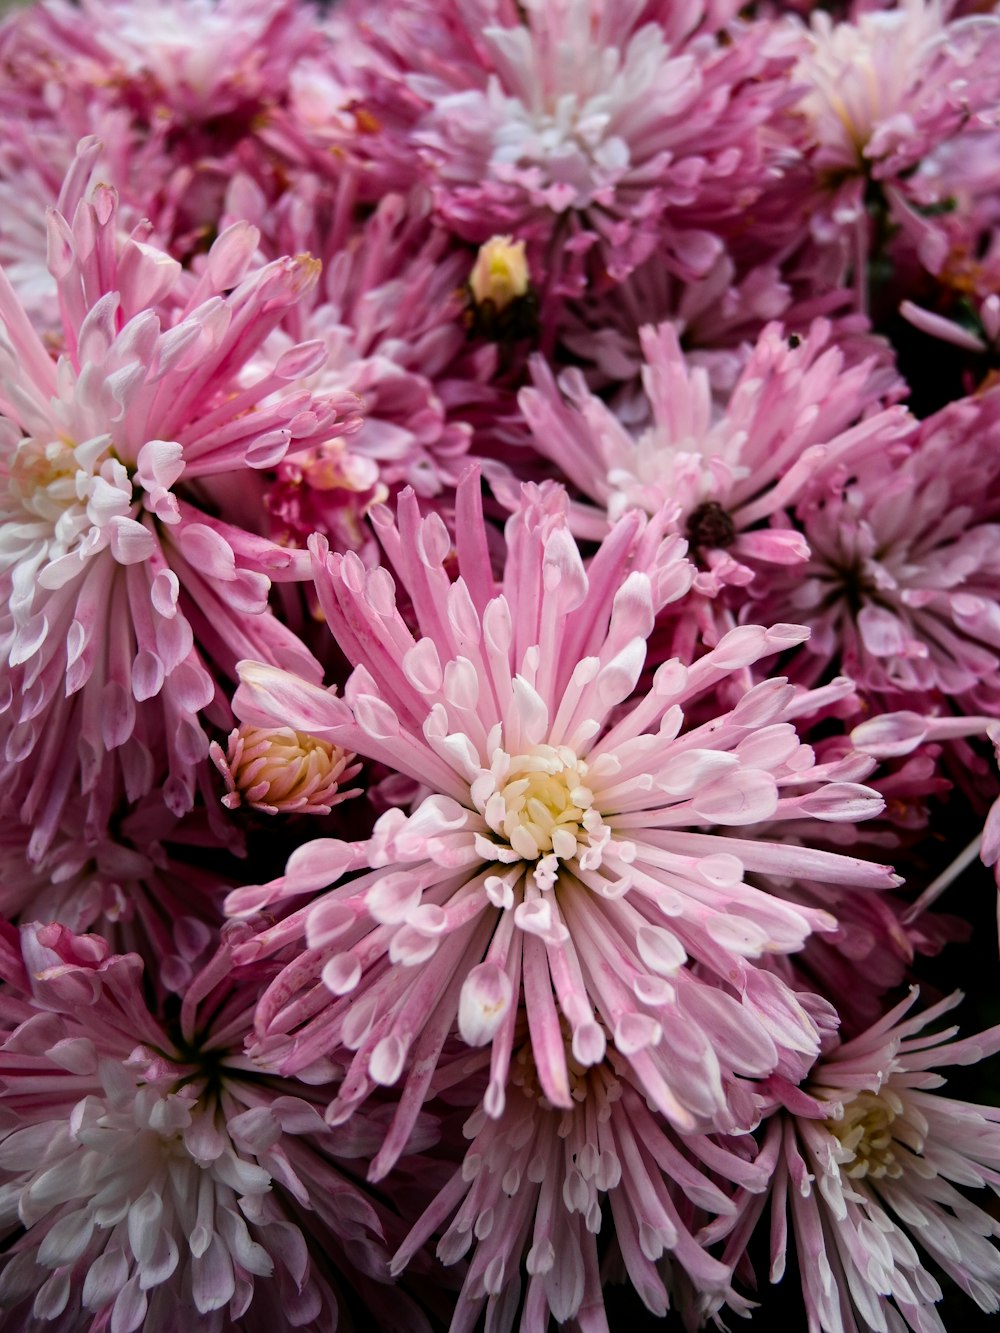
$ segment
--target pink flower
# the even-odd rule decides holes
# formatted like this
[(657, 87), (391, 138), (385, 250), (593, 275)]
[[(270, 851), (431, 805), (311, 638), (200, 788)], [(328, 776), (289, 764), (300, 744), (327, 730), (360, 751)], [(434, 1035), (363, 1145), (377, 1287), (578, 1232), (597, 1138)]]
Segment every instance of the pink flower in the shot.
[(719, 30), (725, 17), (703, 6), (597, 4), (592, 0), (533, 4), (521, 11), (496, 2), (483, 7), (457, 0), (442, 8), (416, 1), (389, 7), (375, 40), (397, 55), (402, 80), (425, 99), (427, 111), (414, 136), (426, 153), (442, 215), (461, 235), (478, 243), (499, 232), (512, 232), (531, 243), (533, 269), (551, 274), (553, 290), (578, 288), (584, 274), (582, 256), (591, 250), (614, 279), (622, 278), (655, 249), (666, 231), (673, 262), (685, 272), (706, 270), (721, 248), (711, 224), (748, 206), (760, 190), (767, 172), (766, 140), (758, 133), (784, 92), (785, 49), (765, 25), (740, 30), (740, 40), (723, 46)]
[(924, 421), (914, 433), (912, 453), (894, 465), (876, 457), (860, 468), (848, 488), (802, 506), (799, 514), (812, 556), (793, 578), (775, 576), (763, 586), (750, 614), (801, 619), (813, 628), (801, 667), (807, 680), (830, 668), (847, 671), (862, 688), (886, 704), (934, 712), (942, 702), (972, 713), (996, 713), (1000, 692), (1000, 605), (997, 594), (1000, 565), (998, 551), (1000, 396), (992, 393), (955, 402)]
[[(252, 725), (291, 724), (382, 762), (431, 791), (410, 816), (393, 809), (381, 817), (369, 842), (308, 842), (293, 854), (282, 880), (232, 893), (227, 910), (242, 917), (331, 885), (329, 891), (261, 931), (240, 958), (280, 953), (287, 964), (264, 996), (258, 1014), (259, 1056), (290, 1073), (345, 1050), (350, 1066), (329, 1115), (340, 1123), (378, 1086), (405, 1080), (395, 1125), (372, 1167), (375, 1178), (388, 1170), (427, 1091), (440, 1050), (455, 1027), (466, 1044), (492, 1047), (487, 1112), (502, 1114), (519, 995), (526, 1005), (533, 1056), (545, 1096), (557, 1108), (571, 1103), (564, 1025), (574, 1059), (586, 1068), (601, 1063), (610, 1040), (653, 1105), (683, 1132), (703, 1123), (746, 1127), (754, 1115), (746, 1077), (809, 1060), (819, 1049), (814, 1020), (785, 984), (755, 964), (761, 954), (797, 950), (810, 933), (836, 924), (825, 912), (787, 904), (746, 881), (757, 870), (875, 889), (894, 882), (887, 867), (773, 841), (770, 831), (787, 819), (858, 820), (878, 812), (882, 799), (856, 781), (873, 767), (855, 754), (827, 766), (798, 741), (793, 719), (817, 704), (780, 680), (766, 680), (702, 725), (686, 725), (685, 710), (733, 673), (802, 639), (798, 626), (736, 629), (689, 669), (676, 659), (659, 666), (648, 693), (634, 693), (657, 608), (684, 595), (692, 578), (679, 541), (633, 511), (617, 522), (587, 568), (567, 530), (565, 496), (557, 487), (529, 488), (507, 527), (508, 552), (502, 587), (493, 583), (474, 473), (458, 491), (457, 582), (444, 571), (452, 543), (437, 516), (420, 519), (414, 496), (403, 494), (396, 525), (384, 509), (373, 513), (376, 529), (420, 627), (416, 638), (398, 613), (392, 576), (312, 542), (317, 591), (326, 621), (355, 668), (342, 698), (268, 665), (243, 663), (236, 707)], [(742, 829), (743, 836), (723, 837), (707, 827)]]
[(677, 524), (702, 567), (695, 588), (712, 596), (727, 584), (746, 585), (760, 565), (800, 565), (810, 553), (803, 536), (782, 514), (808, 486), (873, 450), (889, 450), (909, 427), (908, 413), (898, 407), (877, 411), (882, 380), (871, 357), (850, 366), (832, 340), (830, 323), (817, 319), (806, 335), (786, 334), (780, 325), (770, 324), (760, 336), (721, 412), (713, 403), (706, 369), (688, 364), (671, 323), (640, 331), (646, 364), (642, 375), (652, 421), (636, 438), (588, 388), (579, 372), (567, 371), (560, 380), (565, 400), (540, 357), (533, 362), (535, 385), (518, 396), (537, 450), (553, 460), (594, 504), (576, 509), (573, 526), (582, 534), (594, 538), (631, 508), (651, 513), (670, 502), (678, 506)]
[[(158, 242), (179, 260), (202, 254), (216, 233), (228, 181), (240, 171), (267, 185), (274, 175), (270, 156), (259, 135), (271, 108), (284, 103), (292, 69), (320, 40), (308, 9), (292, 0), (173, 0), (163, 5), (150, 0), (87, 0), (84, 19), (79, 6), (62, 0), (48, 0), (9, 17), (0, 32), (5, 79), (0, 94), (0, 115), (12, 128), (0, 160), (0, 199), (16, 201), (0, 220), (0, 262), (18, 261), (10, 277), (20, 294), (43, 313), (50, 290), (42, 283), (45, 255), (44, 208), (56, 204), (78, 140), (95, 135), (104, 144), (99, 180), (118, 189), (125, 229), (151, 218)], [(25, 188), (30, 200), (40, 204), (35, 227), (26, 225)]]
[(283, 88), (295, 63), (316, 43), (315, 28), (308, 12), (292, 0), (176, 0), (164, 5), (154, 0), (85, 0), (83, 10), (62, 0), (50, 0), (10, 19), (6, 40), (9, 62), (29, 88), (33, 74), (39, 88), (50, 82), (63, 85), (48, 96), (67, 97), (84, 90), (93, 98), (130, 97), (140, 123), (151, 124), (157, 112), (190, 122), (241, 114), (248, 120)]
[(939, 272), (947, 257), (948, 243), (944, 231), (923, 213), (934, 192), (920, 178), (921, 169), (957, 137), (992, 124), (1000, 88), (1000, 25), (995, 16), (953, 17), (956, 6), (936, 0), (904, 0), (899, 5), (875, 7), (839, 24), (824, 12), (814, 11), (807, 49), (792, 74), (792, 86), (803, 93), (798, 105), (803, 131), (796, 138), (813, 181), (799, 177), (791, 192), (780, 182), (777, 195), (806, 208), (800, 219), (823, 245), (833, 245), (851, 271), (859, 310), (868, 310), (872, 261), (913, 256), (933, 272)]
[(353, 1157), (357, 1140), (328, 1131), (306, 1089), (259, 1076), (240, 1051), (256, 988), (233, 983), (231, 936), (190, 982), (177, 1021), (166, 1026), (145, 1007), (140, 962), (134, 955), (113, 956), (96, 936), (73, 936), (61, 927), (33, 925), (18, 934), (5, 926), (0, 952), (5, 988), (2, 1011), (6, 1034), (0, 1052), (4, 1115), (0, 1147), (0, 1226), (13, 1240), (3, 1257), (0, 1303), (7, 1321), (62, 1320), (61, 1328), (167, 1331), (183, 1323), (219, 1333), (226, 1328), (332, 1327), (336, 1322), (335, 1272), (363, 1283), (384, 1271), (379, 1212), (345, 1175), (339, 1156)]
[[(752, 258), (737, 265), (728, 253), (721, 255), (704, 275), (685, 280), (670, 272), (661, 255), (654, 254), (621, 283), (589, 293), (579, 301), (566, 303), (559, 337), (575, 359), (583, 364), (590, 388), (611, 404), (623, 425), (635, 435), (651, 426), (652, 406), (641, 384), (645, 364), (640, 329), (669, 321), (673, 326), (690, 368), (705, 368), (718, 409), (724, 409), (761, 333), (769, 323), (780, 319), (787, 331), (801, 337), (818, 316), (830, 319), (831, 339), (850, 365), (875, 357), (880, 378), (878, 394), (893, 402), (909, 393), (894, 368), (890, 344), (872, 334), (867, 319), (851, 311), (853, 294), (837, 284), (836, 272), (820, 275), (768, 256), (766, 247), (749, 245)], [(873, 364), (868, 389), (876, 397)]]
[(862, 13), (852, 21), (836, 23), (822, 10), (812, 13), (809, 49), (793, 72), (793, 81), (806, 89), (799, 109), (809, 125), (809, 135), (815, 145), (811, 164), (836, 192), (831, 215), (841, 226), (862, 217), (864, 178), (869, 175), (881, 182), (896, 181), (965, 125), (970, 116), (993, 106), (997, 91), (997, 55), (1000, 27), (993, 16), (949, 20), (949, 7), (938, 0), (904, 0), (899, 6)]
[(101, 187), (67, 220), (54, 211), (49, 218), (51, 267), (59, 289), (66, 347), (55, 364), (31, 327), (6, 279), (0, 273), (0, 521), (0, 657), (6, 675), (2, 734), (5, 787), (18, 791), (21, 818), (36, 825), (41, 848), (57, 828), (63, 804), (76, 785), (91, 798), (90, 823), (103, 829), (120, 780), (130, 801), (166, 777), (164, 797), (176, 814), (191, 807), (194, 767), (208, 751), (199, 713), (225, 727), (230, 717), (210, 666), (225, 675), (248, 651), (305, 671), (317, 670), (304, 647), (266, 609), (270, 580), (300, 576), (294, 555), (211, 514), (216, 479), (277, 465), (288, 450), (340, 432), (351, 398), (315, 396), (294, 384), (326, 354), (316, 343), (292, 348), (246, 382), (237, 375), (285, 312), (315, 282), (317, 265), (307, 257), (282, 259), (246, 275), (257, 241), (253, 228), (236, 226), (219, 237), (197, 279), (183, 276), (176, 261), (147, 243), (145, 229), (119, 235), (114, 192)]
[(51, 842), (39, 853), (39, 839), (31, 826), (7, 819), (0, 828), (0, 911), (6, 919), (59, 923), (76, 932), (97, 928), (118, 952), (138, 952), (151, 970), (149, 975), (167, 991), (184, 992), (200, 959), (211, 946), (221, 918), (221, 895), (231, 886), (234, 876), (201, 867), (196, 860), (207, 845), (223, 850), (224, 830), (199, 810), (180, 820), (165, 807), (161, 792), (153, 791), (125, 813), (116, 810), (112, 830), (88, 831), (85, 798), (69, 799)]
[[(986, 1312), (1000, 1308), (1000, 1256), (992, 1239), (1000, 1234), (998, 1221), (964, 1192), (971, 1188), (1000, 1189), (1000, 1110), (947, 1098), (936, 1091), (944, 1081), (937, 1068), (975, 1063), (1000, 1049), (1000, 1027), (954, 1042), (955, 1027), (928, 1034), (926, 1028), (961, 999), (957, 994), (913, 1018), (903, 1017), (916, 998), (916, 991), (864, 1033), (826, 1053), (802, 1090), (771, 1081), (779, 1108), (769, 1120), (757, 1166), (771, 1171), (771, 1281), (780, 1281), (785, 1268), (788, 1220), (790, 1216), (810, 1328), (832, 1333), (854, 1326), (944, 1331), (933, 1305), (943, 1294), (920, 1249)], [(744, 1218), (728, 1249), (738, 1254), (762, 1210), (763, 1197), (748, 1198)]]
[(372, 542), (366, 516), (371, 506), (406, 484), (427, 500), (449, 495), (464, 470), (474, 422), (500, 395), (489, 383), (497, 359), (493, 348), (472, 346), (466, 336), (461, 289), (472, 263), (471, 254), (431, 222), (426, 193), (385, 196), (362, 224), (357, 216), (357, 179), (347, 174), (335, 187), (306, 176), (273, 208), (262, 196), (235, 198), (232, 206), (262, 226), (269, 253), (314, 253), (323, 263), (323, 274), (312, 298), (295, 306), (262, 349), (262, 357), (275, 360), (297, 342), (316, 340), (327, 348), (326, 362), (305, 381), (314, 393), (343, 400), (354, 394), (363, 405), (364, 419), (351, 434), (317, 439), (313, 447), (295, 451), (280, 463), (264, 497), (278, 541), (304, 546), (312, 531), (321, 531), (335, 549), (359, 549)]
[(919, 257), (945, 288), (938, 296), (946, 301), (953, 292), (960, 308), (966, 294), (981, 309), (980, 320), (988, 344), (997, 342), (996, 297), (1000, 282), (1000, 132), (997, 128), (977, 129), (974, 123), (930, 155), (907, 184), (924, 232), (918, 239)]
[(297, 61), (289, 73), (287, 97), (280, 106), (269, 106), (259, 130), (260, 138), (290, 166), (295, 175), (313, 174), (325, 179), (339, 179), (345, 172), (355, 180), (361, 199), (374, 204), (390, 193), (406, 193), (425, 179), (426, 167), (414, 149), (413, 130), (425, 109), (424, 101), (400, 81), (397, 63), (381, 48), (384, 29), (395, 21), (394, 7), (374, 18), (374, 6), (365, 4), (353, 16), (347, 3), (334, 5), (316, 25), (318, 49)]
[(572, 1097), (567, 1109), (553, 1107), (541, 1089), (528, 1042), (514, 1055), (504, 1109), (497, 1119), (478, 1106), (463, 1128), (469, 1145), (462, 1165), (414, 1227), (392, 1261), (392, 1272), (400, 1272), (427, 1238), (451, 1220), (437, 1245), (438, 1258), (447, 1266), (471, 1256), (451, 1330), (474, 1328), (486, 1303), (487, 1328), (513, 1329), (520, 1308), (519, 1328), (526, 1331), (545, 1327), (553, 1316), (560, 1324), (578, 1318), (582, 1327), (606, 1327), (597, 1240), (610, 1219), (628, 1279), (648, 1309), (662, 1318), (671, 1304), (667, 1285), (676, 1267), (699, 1290), (737, 1306), (743, 1304), (730, 1286), (731, 1270), (705, 1252), (694, 1237), (686, 1205), (693, 1204), (711, 1216), (732, 1216), (735, 1207), (726, 1191), (735, 1182), (753, 1191), (766, 1189), (766, 1179), (746, 1157), (754, 1142), (740, 1135), (723, 1142), (700, 1135), (677, 1136), (649, 1107), (624, 1061), (611, 1051), (602, 1063), (586, 1068), (570, 1059)]

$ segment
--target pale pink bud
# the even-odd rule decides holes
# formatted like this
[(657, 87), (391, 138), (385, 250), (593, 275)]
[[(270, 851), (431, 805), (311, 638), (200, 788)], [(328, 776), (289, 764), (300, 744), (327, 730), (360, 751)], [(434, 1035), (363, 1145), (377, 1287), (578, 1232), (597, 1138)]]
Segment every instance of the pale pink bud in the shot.
[(291, 728), (269, 729), (242, 725), (229, 734), (227, 754), (213, 741), (210, 756), (225, 779), (228, 790), (222, 801), (230, 810), (244, 804), (269, 814), (286, 813), (328, 814), (332, 806), (358, 793), (357, 789), (344, 791), (339, 788), (359, 772), (360, 764), (353, 763), (355, 756), (335, 745)]

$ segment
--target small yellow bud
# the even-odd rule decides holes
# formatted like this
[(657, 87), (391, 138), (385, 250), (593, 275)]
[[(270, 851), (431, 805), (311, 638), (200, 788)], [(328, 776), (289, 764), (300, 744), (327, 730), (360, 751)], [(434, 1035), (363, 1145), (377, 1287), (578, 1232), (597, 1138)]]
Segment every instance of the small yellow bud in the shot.
[(489, 301), (497, 312), (501, 312), (513, 302), (525, 296), (530, 289), (530, 277), (523, 240), (515, 242), (510, 236), (495, 236), (481, 246), (469, 279), (469, 287), (477, 306)]

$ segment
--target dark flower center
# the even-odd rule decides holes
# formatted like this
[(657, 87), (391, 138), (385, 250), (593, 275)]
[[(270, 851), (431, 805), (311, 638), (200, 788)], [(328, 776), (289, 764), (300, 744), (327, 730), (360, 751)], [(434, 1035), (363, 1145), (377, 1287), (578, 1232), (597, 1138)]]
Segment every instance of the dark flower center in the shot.
[(736, 538), (736, 530), (732, 519), (725, 509), (715, 500), (703, 502), (693, 510), (687, 518), (686, 533), (692, 551), (702, 548), (725, 548), (731, 546)]

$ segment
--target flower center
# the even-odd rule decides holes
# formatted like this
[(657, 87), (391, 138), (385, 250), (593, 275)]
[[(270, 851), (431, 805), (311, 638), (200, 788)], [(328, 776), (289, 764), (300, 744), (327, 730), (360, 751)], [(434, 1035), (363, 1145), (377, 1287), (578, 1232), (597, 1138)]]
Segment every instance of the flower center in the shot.
[(592, 806), (593, 794), (586, 785), (586, 765), (566, 748), (543, 745), (531, 752), (512, 759), (506, 780), (488, 801), (484, 813), (489, 825), (508, 842), (522, 859), (534, 861), (551, 852), (564, 861), (573, 858), (584, 835), (585, 814)]
[(699, 505), (687, 516), (686, 533), (692, 551), (696, 552), (702, 548), (714, 549), (727, 548), (736, 541), (736, 531), (733, 519), (718, 501), (710, 500)]
[(896, 1159), (892, 1126), (902, 1108), (897, 1099), (886, 1090), (880, 1095), (865, 1090), (845, 1106), (843, 1119), (828, 1120), (825, 1125), (851, 1156), (841, 1163), (846, 1175), (851, 1178), (896, 1179), (902, 1175), (903, 1167)]
[[(77, 444), (67, 439), (22, 438), (16, 445), (4, 486), (0, 487), (0, 519), (23, 523), (25, 514), (34, 522), (25, 539), (37, 546), (41, 542), (50, 561), (78, 548), (97, 543), (93, 529), (102, 527), (111, 517), (128, 515), (132, 502), (132, 483), (125, 466), (111, 454), (109, 437), (105, 435)], [(38, 524), (48, 529), (44, 534)]]
[(19, 443), (11, 469), (11, 477), (25, 508), (44, 517), (53, 517), (53, 509), (62, 510), (77, 499), (75, 481), (78, 470), (72, 447), (61, 441), (54, 441), (44, 444), (35, 438), (27, 438)]
[(612, 833), (595, 807), (587, 778), (587, 765), (566, 745), (537, 745), (527, 753), (514, 756), (500, 749), (494, 751), (492, 764), (472, 782), (471, 799), (496, 837), (476, 833), (476, 850), (490, 861), (529, 861), (535, 866), (535, 881), (539, 888), (553, 888), (560, 863), (578, 856), (585, 869), (599, 865)]
[[(584, 1065), (574, 1055), (572, 1049), (572, 1036), (563, 1017), (560, 1022), (564, 1046), (570, 1095), (575, 1103), (580, 1104), (589, 1099), (601, 1106), (619, 1099), (621, 1092), (613, 1057), (600, 1059), (596, 1064)], [(522, 1094), (532, 1102), (547, 1102), (529, 1041), (516, 1051), (510, 1067), (510, 1086), (519, 1088)]]
[(513, 867), (505, 878), (504, 905), (528, 863), (530, 879), (539, 890), (553, 889), (560, 874), (562, 863), (572, 861), (579, 873), (598, 869), (609, 855), (628, 861), (635, 852), (629, 843), (616, 843), (595, 802), (586, 764), (569, 747), (541, 744), (515, 756), (499, 748), (493, 751), (490, 768), (481, 769), (469, 788), (473, 806), (481, 813), (488, 830), (475, 833), (475, 847), (481, 857)]

